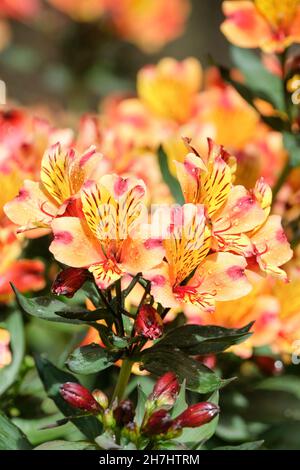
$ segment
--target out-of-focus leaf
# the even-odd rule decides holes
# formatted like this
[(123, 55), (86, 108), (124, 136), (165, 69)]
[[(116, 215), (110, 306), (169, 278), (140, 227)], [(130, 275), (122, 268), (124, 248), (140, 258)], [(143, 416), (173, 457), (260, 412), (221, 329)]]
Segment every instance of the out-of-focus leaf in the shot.
[(142, 353), (141, 360), (145, 369), (157, 376), (160, 376), (169, 371), (173, 371), (178, 377), (180, 381), (186, 380), (186, 385), (187, 389), (203, 394), (212, 392), (220, 388), (225, 385), (226, 381), (224, 381), (213, 371), (199, 362), (193, 359), (179, 351), (165, 348), (160, 349), (156, 348), (152, 351), (153, 348), (149, 348)]
[(140, 426), (142, 423), (145, 411), (145, 404), (147, 400), (147, 396), (143, 390), (141, 384), (139, 384), (138, 387), (138, 399), (136, 409), (136, 413), (135, 418), (138, 425)]
[(0, 412), (0, 450), (29, 450), (33, 448), (30, 443), (26, 437), (21, 430), (8, 419), (5, 415)]
[(292, 394), (300, 400), (300, 378), (296, 376), (288, 375), (283, 375), (285, 376), (271, 377), (267, 378), (261, 381), (256, 387), (257, 389), (274, 391), (278, 391), (287, 392)]
[(93, 445), (88, 442), (74, 442), (59, 440), (55, 440), (47, 442), (46, 442), (34, 448), (33, 450), (37, 450), (41, 451), (43, 450), (47, 451), (54, 450), (59, 450), (63, 451), (70, 450), (97, 450), (97, 446)]
[[(268, 97), (262, 92), (258, 92), (254, 93), (250, 88), (243, 84), (231, 78), (229, 70), (221, 66), (219, 69), (223, 79), (227, 82), (232, 85), (245, 101), (249, 104), (258, 112), (258, 110), (255, 105), (255, 101), (258, 97), (268, 102)], [(260, 115), (261, 119), (270, 127), (274, 130), (281, 132), (289, 126), (288, 122), (284, 120), (277, 116), (270, 116)]]
[(289, 154), (289, 158), (290, 164), (294, 167), (296, 167), (300, 165), (300, 136), (287, 132), (283, 132), (283, 142), (284, 146), (288, 152)]
[(260, 449), (264, 442), (263, 440), (259, 441), (256, 441), (244, 443), (240, 445), (234, 446), (224, 446), (215, 448), (212, 450), (256, 450)]
[(13, 383), (17, 376), (23, 359), (25, 346), (24, 343), (24, 329), (21, 312), (15, 311), (11, 311), (8, 316), (5, 325), (9, 331), (11, 336), (11, 341), (10, 345), (12, 352), (12, 362), (7, 366), (1, 369), (0, 370), (0, 395), (4, 393)]
[(77, 374), (81, 374), (86, 375), (96, 373), (105, 369), (113, 365), (115, 361), (119, 358), (118, 354), (111, 352), (105, 349), (94, 343), (78, 348), (69, 356), (67, 363), (68, 368), (73, 372)]
[(163, 178), (165, 182), (169, 188), (176, 202), (181, 205), (184, 204), (184, 199), (180, 185), (178, 181), (171, 173), (168, 164), (168, 159), (162, 147), (160, 147), (158, 151), (158, 157), (160, 168)]
[(254, 52), (248, 49), (231, 46), (231, 56), (234, 63), (244, 76), (247, 86), (257, 94), (263, 93), (266, 97), (268, 102), (272, 103), (275, 109), (283, 111), (285, 108), (283, 90), (282, 81), (279, 76), (273, 74), (266, 69), (259, 56)]
[(188, 406), (187, 402), (186, 401), (186, 391), (185, 380), (184, 380), (174, 406), (171, 412), (172, 417), (176, 417), (185, 410)]
[(244, 327), (239, 329), (230, 329), (213, 325), (199, 326), (201, 325), (185, 325), (174, 329), (167, 333), (152, 349), (153, 350), (164, 347), (167, 348), (177, 348), (189, 355), (203, 355), (220, 353), (229, 347), (240, 343), (250, 337), (252, 333), (248, 332), (253, 325), (253, 321)]
[[(78, 380), (72, 375), (55, 367), (55, 366), (46, 359), (42, 357), (36, 357), (36, 365), (41, 379), (48, 395), (55, 403), (57, 407), (66, 417), (80, 415), (82, 414), (82, 410), (76, 409), (67, 404), (60, 394), (60, 386), (66, 382), (78, 382)], [(69, 420), (89, 439), (92, 440), (102, 433), (102, 425), (96, 417), (92, 416), (84, 417), (73, 418)]]

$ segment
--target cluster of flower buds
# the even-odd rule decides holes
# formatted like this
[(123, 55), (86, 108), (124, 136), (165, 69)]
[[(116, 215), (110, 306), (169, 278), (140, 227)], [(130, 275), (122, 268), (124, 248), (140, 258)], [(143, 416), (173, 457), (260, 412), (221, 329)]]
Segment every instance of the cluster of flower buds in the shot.
[(174, 419), (169, 411), (175, 404), (178, 394), (180, 386), (175, 374), (168, 372), (161, 377), (156, 383), (153, 390), (146, 403), (146, 412), (142, 430), (145, 435), (149, 437), (161, 437), (162, 435), (169, 439), (175, 437), (180, 434), (183, 428), (191, 428), (198, 427), (209, 422), (219, 414), (219, 407), (215, 404), (208, 402), (202, 402), (190, 406)]
[(66, 268), (58, 274), (52, 286), (51, 290), (53, 294), (58, 295), (63, 295), (70, 298), (74, 296), (74, 295), (82, 286), (88, 277), (88, 270), (81, 268)]
[(175, 404), (179, 393), (180, 385), (174, 373), (168, 372), (159, 378), (147, 400), (145, 406), (145, 414), (140, 428), (135, 421), (135, 410), (132, 401), (128, 399), (123, 400), (119, 402), (115, 402), (109, 408), (107, 396), (101, 390), (96, 390), (92, 393), (80, 384), (76, 383), (68, 382), (62, 385), (59, 392), (68, 404), (87, 413), (95, 414), (102, 421), (104, 428), (113, 432), (118, 429), (132, 441), (136, 441), (139, 437), (154, 439), (171, 439), (177, 437), (181, 433), (183, 428), (193, 428), (198, 427), (211, 421), (219, 412), (219, 407), (213, 403), (207, 402), (198, 403), (190, 406), (176, 417), (172, 416), (170, 411)]
[(137, 334), (149, 339), (154, 340), (159, 338), (163, 333), (163, 322), (160, 316), (153, 306), (149, 305), (143, 305), (139, 310), (136, 318), (134, 327)]

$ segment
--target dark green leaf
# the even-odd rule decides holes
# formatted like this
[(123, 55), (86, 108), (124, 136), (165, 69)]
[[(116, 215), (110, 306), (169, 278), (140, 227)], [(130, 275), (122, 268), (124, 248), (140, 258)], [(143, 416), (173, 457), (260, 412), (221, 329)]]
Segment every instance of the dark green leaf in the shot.
[(74, 306), (69, 306), (63, 302), (55, 298), (50, 296), (46, 297), (28, 298), (20, 293), (15, 286), (11, 285), (15, 293), (17, 301), (21, 309), (30, 315), (50, 321), (56, 322), (60, 322), (76, 324), (82, 324), (81, 320), (63, 318), (57, 315), (56, 312), (73, 312), (75, 308)]
[(7, 366), (1, 369), (0, 370), (0, 395), (2, 394), (12, 385), (16, 378), (22, 362), (24, 354), (24, 329), (23, 325), (22, 316), (19, 311), (12, 311), (8, 316), (6, 321), (5, 326), (9, 331), (11, 336), (12, 362)]
[(177, 348), (189, 355), (204, 355), (220, 353), (233, 345), (238, 344), (245, 340), (251, 336), (250, 330), (254, 323), (252, 322), (242, 328), (238, 329), (230, 329), (213, 325), (207, 325), (203, 326), (197, 325), (184, 325), (174, 329), (167, 333), (164, 338), (153, 346), (152, 350), (163, 347), (168, 348)]
[(240, 445), (234, 446), (226, 446), (218, 447), (212, 450), (215, 450), (239, 450), (257, 450), (263, 445), (264, 441), (262, 440), (260, 441), (256, 441), (244, 443)]
[(171, 173), (168, 164), (168, 159), (162, 147), (160, 147), (158, 151), (158, 155), (159, 163), (162, 175), (165, 182), (168, 186), (176, 202), (181, 205), (184, 204), (184, 199), (180, 185), (178, 181)]
[(170, 349), (149, 348), (142, 353), (141, 360), (145, 369), (157, 376), (160, 376), (169, 371), (173, 371), (178, 377), (180, 381), (186, 380), (186, 388), (199, 393), (208, 393), (216, 390), (225, 385), (225, 382), (217, 374), (202, 364), (179, 351)]
[(112, 351), (118, 351), (119, 349), (123, 349), (127, 347), (128, 343), (126, 339), (120, 337), (112, 333), (112, 332), (107, 326), (99, 324), (94, 325), (94, 326), (98, 331), (102, 341), (106, 348), (107, 348)]
[[(69, 406), (62, 397), (59, 390), (61, 385), (66, 382), (78, 382), (78, 380), (72, 375), (55, 367), (55, 366), (46, 359), (42, 357), (36, 357), (36, 365), (41, 379), (48, 395), (55, 403), (58, 409), (67, 417), (82, 414), (82, 411)], [(96, 417), (92, 416), (86, 416), (88, 417), (72, 418), (71, 421), (88, 439), (92, 440), (102, 433), (102, 425)]]
[(120, 356), (103, 348), (96, 344), (92, 343), (92, 344), (78, 348), (69, 356), (67, 363), (68, 368), (73, 372), (77, 374), (93, 374), (103, 370), (113, 365)]
[(257, 96), (262, 93), (266, 97), (268, 102), (272, 103), (273, 107), (284, 112), (285, 107), (282, 81), (280, 77), (269, 72), (265, 67), (258, 54), (248, 49), (231, 46), (231, 56), (235, 65), (242, 73), (245, 79), (247, 85)]
[(89, 322), (88, 323), (100, 320), (111, 320), (111, 314), (104, 308), (100, 308), (93, 311), (85, 310), (74, 311), (74, 307), (73, 306), (71, 311), (67, 310), (61, 311), (56, 311), (55, 314), (65, 319), (72, 320), (79, 320), (81, 321), (77, 323), (85, 322)]
[(289, 154), (289, 158), (290, 164), (294, 167), (296, 167), (300, 165), (300, 136), (287, 132), (283, 132), (283, 140), (284, 146), (288, 152)]
[(12, 423), (4, 414), (0, 413), (0, 450), (30, 450), (32, 447), (26, 437), (19, 428)]

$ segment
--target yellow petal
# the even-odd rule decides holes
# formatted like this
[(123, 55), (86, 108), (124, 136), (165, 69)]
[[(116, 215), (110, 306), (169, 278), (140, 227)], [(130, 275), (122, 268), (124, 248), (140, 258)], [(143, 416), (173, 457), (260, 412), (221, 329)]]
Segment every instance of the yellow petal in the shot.
[(33, 229), (39, 227), (49, 227), (52, 220), (57, 214), (58, 208), (46, 195), (41, 188), (39, 183), (28, 180), (25, 180), (23, 188), (19, 192), (18, 196), (4, 206), (4, 210), (7, 216), (16, 224), (20, 226), (19, 231), (24, 231)]
[(261, 269), (265, 272), (286, 280), (287, 278), (285, 271), (284, 271), (278, 267), (288, 262), (293, 257), (293, 252), (291, 249), (281, 225), (281, 217), (278, 215), (271, 215), (264, 224), (251, 238), (253, 244), (255, 248), (257, 260)]

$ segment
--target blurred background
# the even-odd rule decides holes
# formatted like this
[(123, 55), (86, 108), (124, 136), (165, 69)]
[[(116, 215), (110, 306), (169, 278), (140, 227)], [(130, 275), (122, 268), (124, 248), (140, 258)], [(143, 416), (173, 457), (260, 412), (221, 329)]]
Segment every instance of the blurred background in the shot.
[[(160, 57), (171, 56), (180, 59), (190, 56), (196, 56), (205, 65), (212, 59), (219, 63), (228, 63), (228, 45), (218, 28), (222, 20), (221, 0), (192, 0), (185, 2), (184, 21), (179, 34), (152, 50), (151, 44), (143, 45), (139, 44), (140, 40), (129, 42), (125, 34), (121, 34), (111, 26), (104, 14), (98, 18), (96, 14), (87, 21), (83, 21), (83, 15), (76, 12), (72, 14), (60, 11), (68, 5), (84, 2), (73, 1), (52, 0), (40, 2), (37, 8), (21, 18), (16, 12), (4, 12), (0, 1), (0, 16), (5, 27), (0, 28), (0, 78), (6, 82), (8, 98), (24, 105), (37, 106), (45, 103), (53, 110), (62, 108), (77, 112), (97, 110), (100, 98), (112, 92), (133, 92), (136, 72), (145, 64), (157, 62)], [(167, 22), (168, 12), (162, 12), (162, 23)], [(149, 1), (134, 3), (145, 3), (145, 10)], [(139, 22), (138, 15), (133, 21)], [(30, 0), (24, 0), (23, 5)], [(4, 23), (9, 16), (9, 22)]]

